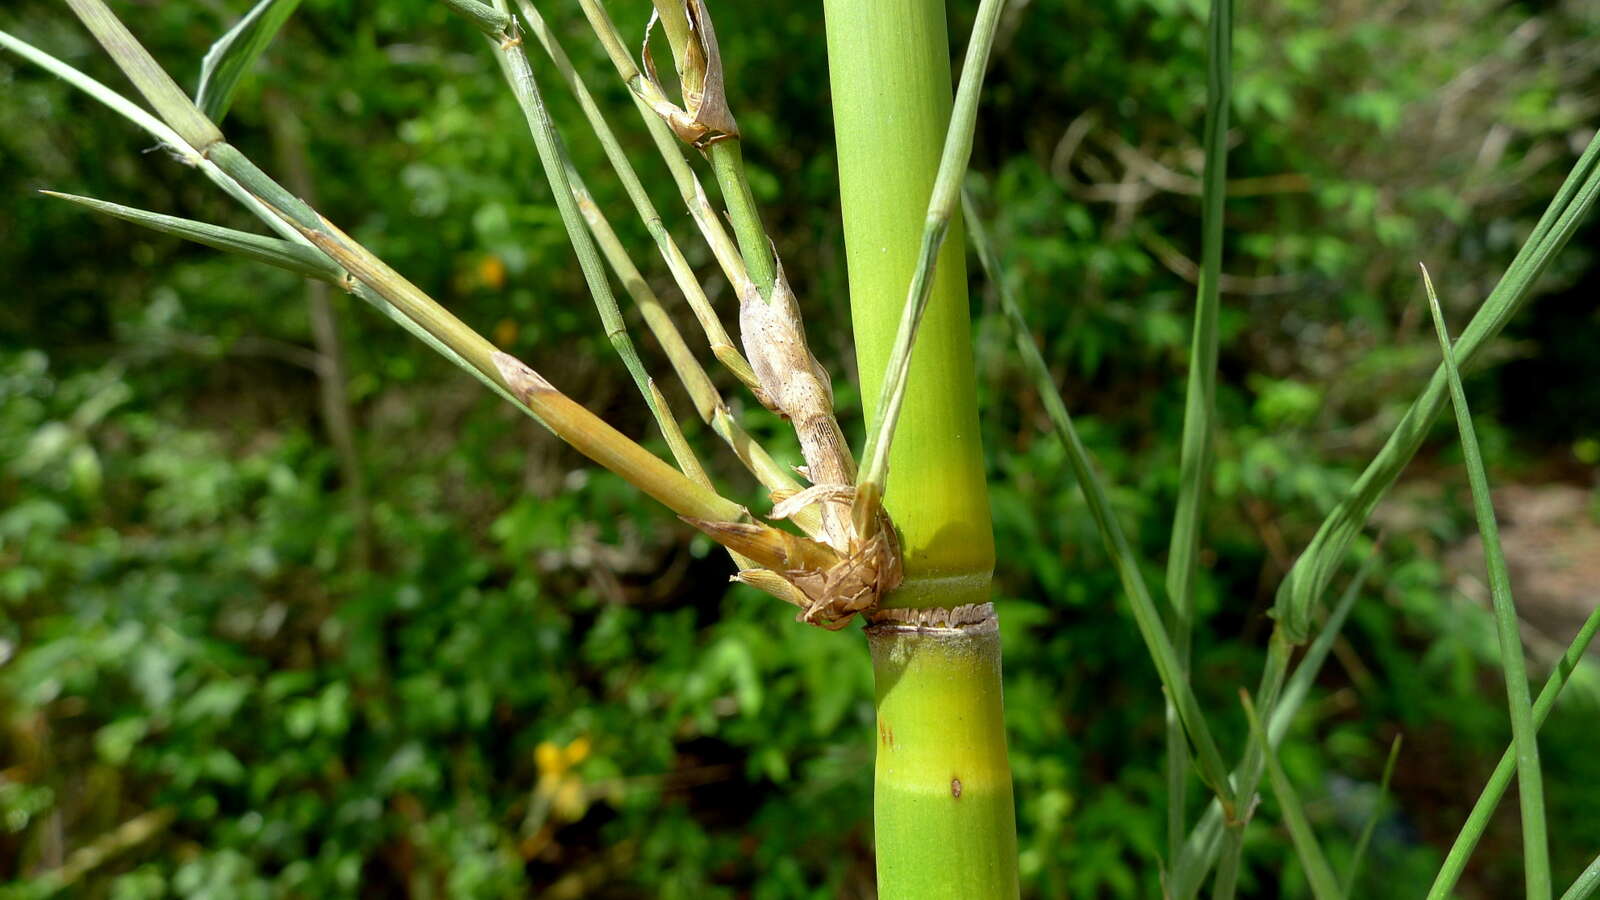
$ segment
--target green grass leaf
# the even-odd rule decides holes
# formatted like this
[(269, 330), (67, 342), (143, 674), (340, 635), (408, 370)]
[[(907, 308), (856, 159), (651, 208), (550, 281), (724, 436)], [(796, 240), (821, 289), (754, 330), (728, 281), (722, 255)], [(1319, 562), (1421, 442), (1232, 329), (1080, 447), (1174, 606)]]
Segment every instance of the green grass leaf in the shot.
[[(1219, 282), (1225, 219), (1228, 128), (1231, 84), (1233, 0), (1212, 0), (1208, 20), (1207, 106), (1204, 135), (1205, 163), (1202, 186), (1202, 255), (1196, 297), (1180, 455), (1179, 490), (1170, 538), (1166, 583), (1171, 612), (1171, 635), (1179, 665), (1188, 671), (1197, 563), (1204, 509), (1212, 478), (1218, 338)], [(1167, 719), (1168, 859), (1176, 859), (1182, 847), (1186, 829), (1188, 750), (1175, 712), (1169, 699)]]
[(1542, 774), (1520, 633), (1520, 628), (1482, 456), (1446, 324), (1427, 269), (1421, 267), (1427, 298), (1443, 354), (1443, 361), (1457, 422), (1487, 567), (1515, 745), (1521, 805), (1527, 897), (1542, 900), (1552, 895)]
[(341, 283), (343, 271), (325, 255), (313, 248), (283, 240), (148, 211), (92, 198), (51, 191), (42, 191), (45, 195), (69, 201), (99, 212), (161, 232), (278, 267), (302, 276), (337, 284)]
[[(1445, 900), (1450, 897), (1474, 849), (1485, 832), (1498, 804), (1516, 773), (1517, 760), (1514, 745), (1506, 750), (1486, 784), (1451, 848), (1427, 895), (1428, 900)], [(1600, 607), (1592, 611), (1546, 682), (1533, 706), (1532, 713), (1535, 727), (1543, 724), (1574, 671), (1583, 659), (1600, 626)]]
[(1277, 758), (1276, 754), (1268, 745), (1268, 738), (1248, 694), (1241, 690), (1241, 700), (1248, 718), (1253, 738), (1263, 751), (1268, 777), (1293, 843), (1316, 900), (1342, 900), (1343, 894), (1310, 825), (1299, 797)]
[(1594, 893), (1596, 889), (1600, 887), (1600, 857), (1597, 857), (1562, 896), (1561, 900), (1585, 900)]
[(301, 0), (260, 0), (251, 10), (213, 44), (203, 58), (200, 77), (195, 94), (195, 101), (202, 113), (215, 122), (220, 122), (226, 114), (237, 86), (299, 4)]

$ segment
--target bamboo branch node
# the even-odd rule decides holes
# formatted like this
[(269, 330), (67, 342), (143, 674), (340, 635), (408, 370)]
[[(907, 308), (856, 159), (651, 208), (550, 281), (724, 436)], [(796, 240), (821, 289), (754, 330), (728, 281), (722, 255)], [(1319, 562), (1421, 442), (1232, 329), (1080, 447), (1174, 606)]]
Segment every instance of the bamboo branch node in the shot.
[(697, 40), (688, 45), (684, 71), (680, 72), (683, 106), (671, 103), (661, 85), (649, 46), (652, 32), (660, 16), (654, 10), (646, 27), (641, 53), (644, 85), (635, 85), (636, 92), (671, 128), (680, 139), (702, 150), (719, 141), (739, 138), (740, 132), (726, 100), (722, 64), (714, 30), (703, 0), (684, 0), (684, 11)]
[(998, 617), (991, 602), (965, 604), (951, 608), (882, 608), (870, 613), (868, 632), (875, 634), (898, 632), (919, 632), (944, 631), (967, 634), (985, 633), (998, 630)]

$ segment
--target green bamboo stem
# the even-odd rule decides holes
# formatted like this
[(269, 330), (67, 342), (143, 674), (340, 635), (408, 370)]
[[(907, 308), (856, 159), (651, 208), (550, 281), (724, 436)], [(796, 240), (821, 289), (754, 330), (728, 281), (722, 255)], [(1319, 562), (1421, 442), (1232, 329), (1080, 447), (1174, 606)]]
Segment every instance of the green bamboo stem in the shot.
[[(665, 224), (601, 109), (540, 13), (529, 0), (518, 0), (518, 7), (523, 17), (577, 100), (593, 132), (600, 141), (605, 154), (699, 323), (716, 358), (723, 361), (744, 384), (755, 385), (754, 374), (726, 331), (687, 260)], [(673, 145), (671, 156), (683, 163), (681, 151)], [(650, 118), (658, 123), (660, 118), (651, 114)]]
[[(1003, 730), (998, 634), (949, 634), (955, 628), (874, 636), (880, 734), (875, 806), (880, 897), (1016, 897), (1015, 825)], [(825, 15), (853, 323), (867, 419), (877, 419), (884, 378), (917, 256), (953, 102), (944, 5), (938, 0), (826, 0)], [(995, 554), (978, 429), (964, 262), (958, 221), (950, 229), (955, 238), (940, 251), (890, 460), (893, 473), (884, 502), (902, 537), (905, 583), (882, 601), (890, 616), (943, 616), (987, 602)]]
[[(943, 6), (934, 0), (828, 0), (825, 12), (853, 328), (866, 419), (878, 420), (883, 384), (907, 291), (922, 243), (922, 224), (934, 183), (952, 104), (949, 55)], [(960, 239), (940, 251), (889, 463), (894, 474), (883, 502), (901, 533), (906, 575), (904, 585), (886, 601), (890, 606), (951, 606), (986, 600), (995, 556), (978, 427), (964, 260)], [(959, 220), (950, 229), (960, 237)]]
[(879, 624), (867, 629), (877, 687), (877, 745), (874, 806), (879, 895), (884, 898), (971, 898), (1018, 896), (1013, 792), (1006, 752), (1001, 690), (1000, 639), (992, 613), (978, 623), (955, 627)]
[(908, 378), (918, 333), (929, 303), (941, 249), (953, 219), (959, 214), (960, 188), (972, 150), (979, 97), (999, 17), (1005, 0), (982, 0), (974, 24), (924, 219), (914, 268), (882, 380), (881, 395), (870, 420), (854, 502), (853, 517), (856, 530), (865, 534), (885, 489), (893, 437), (906, 394)]

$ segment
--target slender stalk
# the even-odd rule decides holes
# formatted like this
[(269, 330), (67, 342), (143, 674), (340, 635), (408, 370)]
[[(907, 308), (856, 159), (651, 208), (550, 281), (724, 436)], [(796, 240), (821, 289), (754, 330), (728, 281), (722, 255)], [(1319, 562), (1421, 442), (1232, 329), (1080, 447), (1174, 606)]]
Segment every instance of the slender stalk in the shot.
[(1271, 784), (1286, 825), (1316, 900), (1342, 900), (1343, 894), (1315, 835), (1296, 792), (1273, 751), (1267, 745), (1267, 737), (1256, 710), (1247, 693), (1241, 690), (1241, 698), (1250, 726), (1253, 740), (1263, 753)]
[[(671, 235), (600, 108), (539, 12), (528, 0), (519, 0), (518, 7), (523, 17), (579, 103), (592, 130), (599, 140), (610, 163), (703, 330), (715, 356), (726, 364), (746, 385), (756, 385), (754, 374), (726, 331), (683, 253)], [(683, 164), (682, 152), (672, 145), (670, 157)], [(652, 113), (648, 117), (659, 124), (661, 120)]]
[(1426, 267), (1421, 268), (1428, 301), (1442, 351), (1468, 475), (1489, 578), (1516, 752), (1523, 836), (1526, 891), (1530, 900), (1543, 900), (1552, 894), (1541, 767), (1518, 619), (1483, 461), (1458, 368), (1454, 361), (1449, 334)]
[[(1241, 868), (1244, 837), (1252, 816), (1256, 792), (1263, 772), (1266, 756), (1260, 743), (1252, 740), (1247, 745), (1240, 771), (1229, 777), (1238, 801), (1233, 811), (1220, 807), (1226, 816), (1221, 820), (1226, 828), (1222, 838), (1222, 849), (1213, 895), (1216, 900), (1231, 900), (1236, 890), (1238, 874)], [(1282, 629), (1276, 626), (1269, 641), (1267, 659), (1258, 693), (1263, 713), (1270, 720), (1285, 681), (1292, 648)]]
[[(1218, 343), (1217, 328), (1227, 166), (1227, 139), (1231, 85), (1232, 0), (1212, 0), (1208, 19), (1207, 102), (1204, 135), (1205, 162), (1203, 175), (1202, 256), (1196, 300), (1180, 457), (1179, 490), (1171, 535), (1166, 576), (1167, 593), (1172, 609), (1170, 630), (1179, 666), (1186, 673), (1189, 669), (1200, 529), (1211, 478)], [(1167, 706), (1168, 859), (1176, 859), (1185, 838), (1189, 756), (1179, 717), (1169, 698)]]
[[(884, 898), (1017, 897), (1015, 825), (1003, 723), (997, 626), (986, 608), (995, 558), (979, 437), (965, 277), (958, 225), (941, 253), (891, 459), (894, 475), (884, 503), (902, 535), (905, 582), (882, 602), (893, 635), (873, 637), (880, 741), (876, 764), (875, 813), (879, 895)], [(947, 29), (941, 0), (826, 0), (825, 18), (855, 343), (869, 422), (875, 419), (900, 314), (921, 244), (921, 227), (932, 193), (952, 105)], [(897, 625), (926, 613), (930, 630), (900, 632)]]
[(1592, 895), (1600, 886), (1600, 857), (1597, 857), (1584, 871), (1579, 877), (1562, 896), (1560, 900), (1585, 900)]
[(1195, 746), (1200, 777), (1232, 814), (1234, 810), (1234, 795), (1221, 757), (1187, 677), (1181, 670), (1157, 608), (1142, 575), (1142, 565), (1111, 507), (1108, 489), (1056, 389), (1051, 374), (1031, 336), (1018, 303), (1001, 274), (991, 242), (968, 198), (966, 216), (980, 260), (994, 283), (1024, 367), (1033, 379), (1047, 415), (1067, 456), (1125, 592), (1136, 623), (1163, 686), (1174, 703), (1190, 739)]
[[(1516, 747), (1514, 742), (1504, 753), (1485, 785), (1456, 838), (1427, 895), (1427, 900), (1444, 900), (1452, 896), (1457, 883), (1499, 803), (1517, 771)], [(1590, 614), (1547, 680), (1532, 707), (1532, 718), (1536, 728), (1542, 726), (1574, 671), (1582, 661), (1600, 626), (1600, 607), (1596, 607)]]
[(739, 139), (729, 139), (712, 144), (706, 151), (724, 201), (744, 263), (761, 296), (765, 298), (771, 294), (776, 277), (776, 266), (773, 248), (764, 226), (746, 174)]
[[(484, 25), (484, 30), (530, 128), (545, 175), (609, 342), (628, 370), (664, 437), (679, 428), (662, 396), (650, 387), (651, 381), (628, 334), (605, 273), (605, 269), (572, 190), (566, 166), (562, 162), (565, 155), (514, 25), (496, 31)], [(679, 468), (694, 481), (707, 482), (703, 468), (685, 441), (668, 441)], [(512, 21), (505, 0), (495, 0), (493, 9)], [(453, 5), (459, 9), (464, 0)]]

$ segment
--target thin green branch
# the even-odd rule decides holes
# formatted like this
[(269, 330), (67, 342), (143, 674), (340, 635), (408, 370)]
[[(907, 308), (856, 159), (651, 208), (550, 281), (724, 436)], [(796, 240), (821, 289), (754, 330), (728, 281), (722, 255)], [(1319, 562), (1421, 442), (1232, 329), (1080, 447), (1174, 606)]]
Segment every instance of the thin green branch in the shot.
[[(1203, 139), (1205, 156), (1202, 193), (1202, 255), (1196, 298), (1180, 456), (1179, 489), (1170, 542), (1166, 576), (1167, 594), (1172, 608), (1170, 631), (1180, 667), (1189, 671), (1200, 533), (1211, 480), (1218, 345), (1217, 326), (1227, 172), (1227, 138), (1231, 92), (1232, 24), (1233, 0), (1212, 0), (1208, 19), (1207, 104)], [(1176, 859), (1186, 834), (1188, 750), (1178, 717), (1169, 700), (1167, 710), (1168, 859)]]
[[(599, 140), (607, 158), (703, 330), (714, 355), (747, 385), (755, 385), (754, 374), (726, 331), (684, 255), (668, 229), (598, 104), (536, 7), (528, 0), (518, 0), (519, 11), (579, 103), (593, 132)], [(682, 152), (673, 146), (672, 153), (682, 163)]]
[[(468, 16), (483, 27), (508, 83), (528, 123), (543, 170), (609, 342), (623, 362), (672, 451), (680, 470), (697, 482), (706, 482), (705, 470), (684, 441), (672, 441), (669, 436), (678, 431), (676, 420), (658, 392), (651, 389), (651, 380), (628, 333), (606, 275), (605, 268), (569, 181), (564, 148), (551, 120), (523, 48), (519, 32), (503, 0), (496, 0), (493, 9), (504, 16), (509, 26), (497, 34), (490, 32), (481, 17)], [(472, 0), (458, 0), (451, 7), (461, 12)]]
[[(736, 243), (728, 233), (684, 155), (683, 147), (670, 127), (651, 106), (652, 98), (665, 102), (658, 89), (641, 74), (628, 52), (616, 27), (598, 0), (578, 0), (588, 22), (625, 85), (678, 189), (680, 196), (737, 296), (745, 296), (752, 281)], [(759, 385), (747, 361), (728, 344), (722, 344), (713, 337), (713, 353), (748, 386), (756, 389)]]
[(962, 184), (972, 151), (979, 99), (999, 18), (1006, 0), (982, 0), (972, 29), (945, 138), (937, 174), (927, 206), (919, 251), (881, 388), (876, 418), (868, 427), (852, 512), (856, 532), (867, 534), (880, 503), (887, 483), (890, 448), (904, 401), (916, 338), (931, 295), (939, 253), (954, 217), (958, 215)]
[(973, 245), (999, 297), (1025, 369), (1031, 377), (1065, 451), (1111, 559), (1118, 572), (1141, 635), (1166, 692), (1172, 699), (1197, 754), (1200, 777), (1218, 798), (1231, 819), (1236, 808), (1236, 798), (1221, 757), (1186, 674), (1180, 666), (1156, 606), (1143, 579), (1140, 563), (1112, 508), (1105, 482), (1097, 470), (1093, 457), (1082, 442), (998, 264), (988, 235), (968, 196), (966, 204), (966, 221)]
[(1560, 900), (1585, 900), (1593, 894), (1600, 885), (1600, 857), (1597, 857), (1580, 875), (1570, 887), (1562, 896)]
[(766, 298), (771, 294), (776, 278), (776, 263), (772, 242), (765, 229), (744, 166), (740, 142), (736, 137), (714, 143), (706, 151), (727, 210), (744, 263), (762, 298)]
[(1397, 735), (1393, 741), (1380, 778), (1377, 795), (1372, 812), (1368, 817), (1358, 838), (1346, 876), (1343, 897), (1347, 900), (1353, 897), (1365, 854), (1378, 823), (1384, 812), (1390, 784), (1402, 743), (1401, 735)]
[[(1514, 742), (1503, 754), (1452, 845), (1427, 895), (1427, 900), (1444, 900), (1452, 896), (1457, 883), (1505, 792), (1517, 771), (1516, 747)], [(1596, 607), (1590, 614), (1547, 680), (1532, 707), (1532, 718), (1536, 728), (1542, 726), (1574, 671), (1581, 663), (1600, 626), (1600, 607)]]
[(1552, 892), (1542, 775), (1537, 742), (1537, 729), (1533, 722), (1520, 628), (1482, 456), (1441, 308), (1426, 268), (1421, 267), (1430, 310), (1437, 331), (1457, 422), (1488, 573), (1517, 758), (1527, 896), (1532, 900), (1547, 900)]
[(1270, 781), (1292, 841), (1316, 900), (1342, 900), (1343, 894), (1315, 835), (1292, 783), (1284, 772), (1275, 752), (1268, 745), (1268, 739), (1255, 708), (1247, 692), (1241, 689), (1240, 696), (1251, 730), (1252, 738), (1263, 751)]

